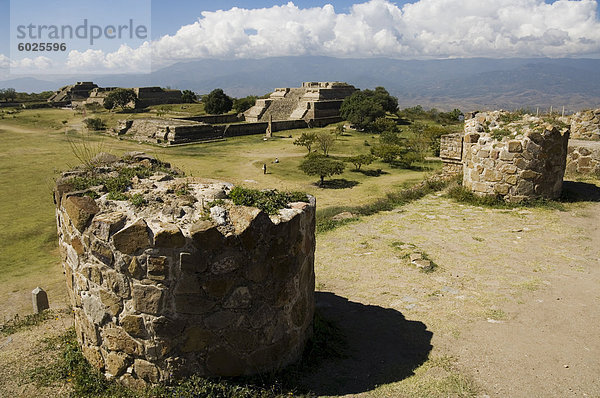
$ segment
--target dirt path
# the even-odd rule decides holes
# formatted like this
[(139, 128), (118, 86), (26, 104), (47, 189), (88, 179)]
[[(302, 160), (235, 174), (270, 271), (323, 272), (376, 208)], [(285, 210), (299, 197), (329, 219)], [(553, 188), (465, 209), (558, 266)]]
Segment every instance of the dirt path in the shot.
[[(469, 391), (494, 397), (539, 397), (600, 396), (600, 203), (570, 204), (567, 212), (543, 209), (519, 210), (495, 210), (459, 205), (447, 199), (430, 196), (403, 208), (371, 217), (321, 236), (318, 240), (316, 272), (318, 289), (374, 308), (394, 310), (409, 322), (421, 322), (431, 334), (431, 351), (423, 344), (415, 348), (431, 360), (450, 355), (460, 374), (479, 386)], [(403, 372), (389, 374), (391, 366), (372, 367), (375, 379), (387, 371), (386, 388), (327, 391), (333, 395), (353, 394), (369, 396), (420, 396), (411, 392), (412, 380)], [(396, 247), (412, 243), (439, 266), (435, 272), (428, 274), (417, 271)], [(444, 390), (434, 389), (428, 393), (433, 396), (455, 395)], [(422, 361), (408, 362), (417, 376)], [(399, 342), (388, 339), (390, 351)], [(352, 343), (368, 347), (369, 341)], [(357, 332), (351, 326), (346, 333)]]

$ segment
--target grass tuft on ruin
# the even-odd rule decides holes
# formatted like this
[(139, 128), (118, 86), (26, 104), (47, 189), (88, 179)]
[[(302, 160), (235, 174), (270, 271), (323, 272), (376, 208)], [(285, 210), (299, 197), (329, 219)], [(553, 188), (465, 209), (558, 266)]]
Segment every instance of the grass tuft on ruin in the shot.
[(257, 190), (236, 186), (231, 191), (227, 197), (232, 200), (234, 204), (243, 206), (256, 207), (264, 211), (268, 214), (275, 214), (281, 209), (286, 208), (289, 203), (296, 202), (308, 202), (309, 200), (306, 193), (298, 192), (280, 192), (276, 190)]

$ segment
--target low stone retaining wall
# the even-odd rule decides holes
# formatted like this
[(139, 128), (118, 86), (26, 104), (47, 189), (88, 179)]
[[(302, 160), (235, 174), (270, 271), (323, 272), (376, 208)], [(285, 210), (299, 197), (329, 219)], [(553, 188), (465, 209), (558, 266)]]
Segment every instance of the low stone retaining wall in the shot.
[(600, 177), (600, 142), (577, 140), (570, 140), (568, 149), (566, 171), (569, 174), (594, 174)]
[[(307, 202), (295, 202), (271, 216), (254, 207), (236, 206), (226, 197), (233, 185), (213, 180), (178, 177), (175, 170), (142, 153), (130, 153), (120, 159), (104, 153), (92, 162), (98, 166), (93, 171), (78, 169), (64, 173), (56, 183), (55, 196), (59, 244), (79, 342), (88, 361), (108, 376), (130, 386), (167, 381), (194, 373), (205, 376), (237, 376), (277, 370), (299, 359), (312, 330), (314, 297), (315, 199), (307, 195)], [(128, 190), (117, 198), (105, 188), (124, 175), (130, 177)], [(94, 177), (94, 187), (80, 186)]]

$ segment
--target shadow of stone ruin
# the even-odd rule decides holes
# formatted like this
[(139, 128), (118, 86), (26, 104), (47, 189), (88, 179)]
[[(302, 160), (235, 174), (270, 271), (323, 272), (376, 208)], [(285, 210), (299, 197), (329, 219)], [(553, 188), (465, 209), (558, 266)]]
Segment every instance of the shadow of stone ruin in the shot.
[(600, 202), (600, 188), (596, 185), (590, 183), (570, 181), (564, 181), (563, 186), (562, 201), (567, 202)]
[(326, 359), (297, 382), (317, 395), (336, 395), (357, 394), (372, 390), (379, 385), (400, 381), (412, 375), (414, 370), (425, 362), (432, 348), (431, 339), (433, 335), (422, 322), (407, 320), (401, 312), (377, 306), (358, 303), (328, 292), (316, 292), (316, 306), (324, 318), (334, 322), (346, 339), (347, 347), (344, 357)]

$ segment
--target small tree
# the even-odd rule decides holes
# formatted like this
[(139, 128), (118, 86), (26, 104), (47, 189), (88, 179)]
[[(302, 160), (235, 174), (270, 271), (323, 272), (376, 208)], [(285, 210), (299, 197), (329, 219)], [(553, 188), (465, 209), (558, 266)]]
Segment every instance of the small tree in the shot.
[(198, 98), (197, 94), (190, 90), (183, 90), (181, 99), (183, 103), (193, 103), (197, 102)]
[(204, 104), (204, 108), (207, 113), (212, 114), (221, 114), (229, 112), (233, 106), (233, 100), (228, 96), (224, 93), (222, 89), (215, 89), (205, 96), (202, 101)]
[(135, 104), (137, 97), (133, 89), (118, 88), (108, 93), (108, 94), (105, 98), (104, 103), (104, 107), (112, 111), (117, 107), (120, 107), (123, 111), (132, 101)]
[(359, 155), (352, 156), (347, 159), (347, 160), (355, 166), (355, 171), (360, 171), (362, 165), (368, 165), (372, 163), (375, 159), (375, 157), (371, 154), (361, 154)]
[(336, 138), (333, 134), (324, 132), (319, 132), (321, 133), (316, 134), (316, 142), (319, 147), (323, 153), (324, 156), (329, 156), (329, 151), (333, 148)]
[(9, 102), (15, 100), (17, 96), (16, 90), (13, 88), (9, 88), (5, 89), (0, 89), (0, 100), (5, 100), (3, 101)]
[(331, 159), (319, 154), (313, 153), (314, 154), (309, 154), (299, 166), (300, 169), (306, 174), (310, 176), (319, 176), (320, 178), (319, 186), (323, 186), (325, 178), (335, 175), (342, 174), (345, 168), (345, 166), (343, 162)]
[(256, 96), (247, 96), (247, 97), (236, 99), (234, 99), (233, 105), (233, 109), (234, 109), (236, 113), (242, 113), (254, 106), (256, 102), (257, 98)]
[(382, 159), (383, 162), (391, 164), (395, 162), (398, 158), (406, 153), (406, 149), (399, 145), (393, 144), (389, 144), (381, 143), (374, 146), (371, 150), (372, 154)]
[[(90, 130), (93, 131), (105, 130), (106, 129), (106, 125), (105, 124), (101, 118), (88, 118), (83, 121), (85, 126)], [(65, 124), (67, 123), (62, 123)]]
[(396, 133), (399, 131), (397, 123), (393, 120), (385, 117), (382, 117), (375, 120), (372, 125), (372, 131), (378, 133), (388, 132), (392, 132)]
[(302, 133), (301, 136), (296, 139), (293, 143), (294, 145), (303, 146), (307, 148), (309, 154), (311, 151), (312, 147), (316, 140), (316, 134), (312, 132), (308, 132), (310, 133)]

